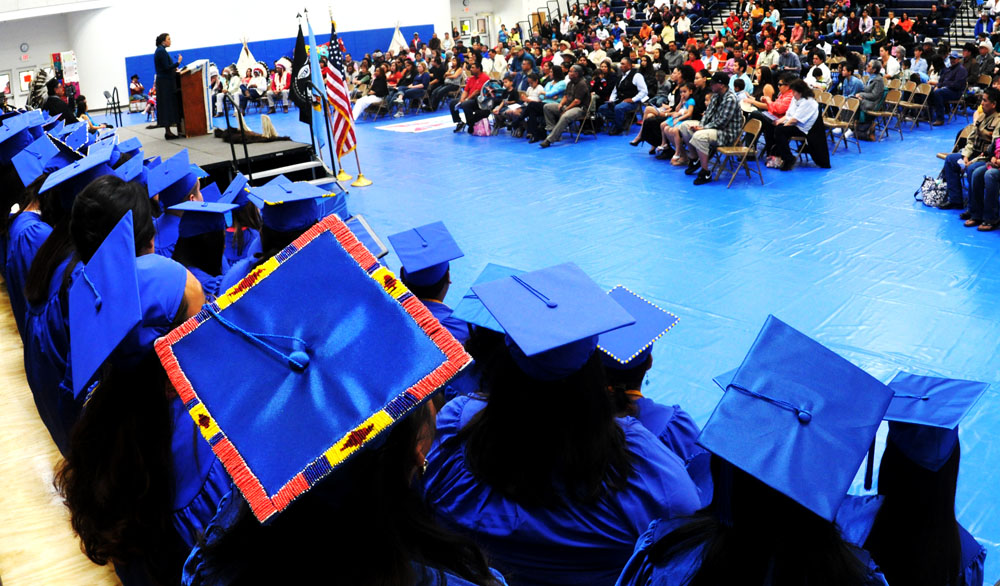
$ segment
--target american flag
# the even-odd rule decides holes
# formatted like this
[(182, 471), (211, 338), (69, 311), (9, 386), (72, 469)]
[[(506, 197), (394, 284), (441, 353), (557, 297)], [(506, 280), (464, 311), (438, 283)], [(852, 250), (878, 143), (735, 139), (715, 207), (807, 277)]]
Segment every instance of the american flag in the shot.
[(344, 74), (345, 69), (341, 43), (333, 27), (329, 46), (328, 65), (323, 71), (323, 76), (326, 88), (327, 98), (330, 102), (331, 108), (333, 139), (336, 145), (336, 154), (339, 160), (342, 156), (351, 152), (356, 148), (356, 138), (353, 123), (349, 93)]

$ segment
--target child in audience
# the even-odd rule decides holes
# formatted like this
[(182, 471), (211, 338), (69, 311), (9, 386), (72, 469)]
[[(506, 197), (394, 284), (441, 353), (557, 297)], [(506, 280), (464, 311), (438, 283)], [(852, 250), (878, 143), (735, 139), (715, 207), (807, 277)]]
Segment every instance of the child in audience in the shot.
[(733, 84), (737, 99), (737, 100), (741, 101), (746, 98), (750, 97), (746, 89), (746, 84), (744, 80), (740, 78), (736, 78)]
[(681, 86), (681, 105), (674, 114), (661, 124), (661, 131), (663, 136), (661, 145), (656, 148), (656, 153), (658, 158), (670, 148), (670, 143), (666, 132), (668, 128), (672, 128), (684, 121), (690, 118), (694, 111), (695, 99), (693, 96), (695, 89), (693, 84), (688, 83)]

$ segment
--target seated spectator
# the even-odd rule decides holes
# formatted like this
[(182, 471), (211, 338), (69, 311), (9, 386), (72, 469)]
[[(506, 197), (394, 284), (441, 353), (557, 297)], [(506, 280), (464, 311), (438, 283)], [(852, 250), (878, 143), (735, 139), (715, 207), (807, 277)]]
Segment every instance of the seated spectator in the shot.
[(85, 121), (89, 132), (94, 134), (98, 131), (109, 127), (108, 125), (103, 123), (95, 125), (88, 111), (87, 101), (85, 96), (81, 95), (76, 97), (76, 116), (79, 121)]
[(685, 122), (680, 125), (679, 132), (682, 142), (687, 144), (690, 162), (685, 172), (688, 175), (697, 175), (694, 184), (701, 185), (711, 181), (711, 175), (708, 164), (708, 156), (711, 148), (722, 145), (731, 145), (738, 137), (743, 127), (743, 117), (734, 93), (729, 89), (729, 76), (722, 72), (717, 72), (711, 77), (710, 88), (713, 95), (700, 122)]
[(541, 102), (525, 102), (524, 124), (529, 137), (529, 144), (533, 144), (544, 139), (546, 135), (545, 130), (545, 124), (544, 105), (551, 103), (559, 103), (565, 91), (567, 83), (561, 67), (550, 68), (551, 76), (549, 80), (544, 86), (543, 90), (539, 95)]
[(946, 102), (960, 99), (965, 90), (968, 77), (968, 72), (961, 63), (962, 55), (957, 51), (952, 51), (949, 56), (950, 67), (941, 72), (936, 88), (931, 92), (929, 116), (934, 126), (944, 125)]
[(518, 118), (521, 110), (521, 104), (522, 100), (520, 94), (514, 87), (513, 80), (513, 76), (507, 74), (502, 81), (503, 90), (500, 97), (500, 102), (491, 110), (498, 127), (510, 126), (512, 121)]
[(645, 100), (648, 94), (644, 79), (632, 65), (630, 58), (623, 58), (620, 63), (622, 76), (612, 93), (608, 102), (601, 106), (599, 111), (605, 120), (614, 120), (613, 127), (609, 135), (621, 135), (625, 130), (625, 124), (626, 116), (631, 116), (641, 105)]
[(874, 140), (874, 121), (867, 113), (880, 110), (883, 104), (885, 93), (884, 79), (881, 75), (881, 65), (879, 61), (873, 60), (868, 63), (866, 70), (869, 75), (868, 79), (863, 90), (854, 96), (861, 100), (859, 110), (859, 117), (857, 125), (858, 138), (865, 140)]
[(759, 110), (750, 113), (750, 118), (756, 119), (761, 122), (761, 135), (765, 141), (765, 155), (771, 156), (775, 154), (772, 149), (774, 142), (773, 134), (776, 121), (785, 115), (794, 97), (790, 87), (791, 81), (796, 78), (790, 75), (783, 75), (778, 82), (778, 96), (771, 98), (764, 96), (759, 100), (753, 99), (745, 101)]
[[(649, 155), (657, 154), (656, 147), (664, 145), (670, 150), (671, 156), (675, 152), (671, 141), (665, 139), (665, 131), (662, 124), (671, 116), (676, 117), (677, 110), (681, 108), (685, 102), (681, 97), (681, 87), (686, 84), (693, 84), (696, 76), (694, 70), (688, 66), (682, 65), (671, 71), (671, 84), (673, 88), (668, 104), (659, 108), (645, 110), (641, 129), (637, 140), (632, 141), (632, 146), (638, 146), (639, 142), (646, 141), (650, 146)], [(695, 109), (698, 114), (704, 109)], [(695, 113), (690, 112), (685, 120)], [(693, 98), (694, 88), (691, 92)], [(673, 128), (673, 124), (667, 128)]]
[(888, 45), (882, 45), (879, 49), (879, 58), (881, 62), (885, 77), (892, 79), (899, 75), (900, 69), (899, 61), (895, 57), (891, 55)]
[(830, 69), (825, 62), (826, 56), (819, 51), (811, 53), (810, 58), (812, 65), (804, 79), (809, 86), (815, 90), (826, 90), (832, 82)]
[(129, 88), (130, 96), (130, 100), (144, 100), (145, 98), (144, 93), (145, 89), (142, 83), (141, 83), (138, 75), (132, 75)]
[(215, 117), (221, 117), (225, 111), (225, 99), (227, 95), (232, 101), (235, 108), (242, 108), (241, 79), (235, 69), (227, 66), (222, 72), (222, 82), (223, 89), (216, 97), (216, 112)]
[(355, 102), (352, 111), (352, 115), (355, 121), (371, 106), (380, 103), (388, 98), (389, 92), (386, 76), (386, 71), (384, 66), (376, 66), (374, 70), (374, 76), (366, 96), (362, 97)]
[(737, 78), (733, 83), (732, 89), (738, 101), (741, 101), (746, 98), (750, 97), (748, 92), (746, 90), (746, 84), (743, 79)]
[(291, 73), (285, 69), (285, 64), (279, 61), (276, 65), (274, 74), (272, 78), (269, 90), (267, 93), (268, 113), (276, 113), (276, 103), (279, 99), (283, 106), (283, 112), (288, 112), (289, 108), (288, 98), (291, 87)]
[(655, 72), (656, 90), (656, 94), (649, 99), (647, 109), (650, 107), (660, 107), (668, 103), (673, 90), (673, 83), (667, 77), (667, 71), (661, 69)]
[(783, 171), (789, 171), (795, 166), (796, 158), (790, 148), (790, 141), (792, 137), (806, 137), (819, 116), (818, 105), (814, 98), (812, 89), (801, 79), (796, 79), (789, 85), (794, 98), (785, 115), (775, 122), (773, 134), (774, 144), (771, 150), (776, 160), (768, 160), (768, 166), (779, 168)]
[(430, 99), (429, 108), (432, 111), (436, 111), (443, 100), (449, 95), (456, 94), (461, 91), (461, 87), (466, 76), (465, 70), (460, 64), (458, 58), (452, 57), (449, 62), (449, 69), (445, 72), (443, 83), (432, 91)]
[(65, 88), (62, 82), (59, 78), (53, 77), (46, 82), (48, 97), (40, 108), (52, 116), (61, 115), (62, 119), (67, 125), (78, 121), (74, 114), (74, 110), (66, 102)]
[(850, 61), (845, 61), (840, 65), (839, 72), (839, 77), (835, 85), (830, 88), (832, 93), (838, 93), (846, 97), (852, 97), (865, 90), (865, 84), (854, 75), (854, 69)]
[(747, 62), (741, 58), (734, 60), (734, 65), (730, 80), (732, 89), (736, 92), (736, 80), (743, 80), (743, 89), (748, 95), (753, 93), (754, 89), (754, 84), (747, 72)]
[[(680, 87), (679, 94), (680, 104), (673, 115), (669, 117), (661, 123), (661, 145), (655, 149), (657, 159), (664, 159), (671, 158), (672, 163), (679, 165), (683, 164), (683, 158), (677, 155), (675, 150), (670, 148), (670, 142), (667, 130), (675, 128), (683, 122), (691, 118), (695, 112), (695, 87), (691, 82)], [(671, 152), (675, 153), (673, 157), (669, 157)]]
[[(712, 74), (705, 70), (701, 70), (695, 73), (693, 83), (695, 90), (691, 97), (694, 101), (693, 110), (685, 120), (686, 123), (690, 123), (700, 121), (707, 107), (706, 99), (710, 99), (713, 94), (709, 82)], [(661, 133), (666, 136), (668, 140), (661, 154), (661, 158), (671, 158), (674, 165), (687, 166), (690, 162), (686, 155), (686, 151), (682, 147), (680, 130), (681, 124), (676, 124), (671, 127), (661, 127)], [(677, 159), (672, 159), (676, 153)]]
[(404, 90), (403, 95), (404, 100), (411, 102), (422, 100), (427, 93), (427, 88), (431, 81), (431, 77), (427, 70), (426, 62), (420, 62), (415, 66), (416, 73), (410, 85)]
[(968, 178), (969, 189), (968, 208), (960, 217), (967, 227), (986, 225), (981, 231), (989, 231), (994, 229), (998, 222), (997, 198), (1000, 193), (997, 189), (999, 176), (996, 172), (1000, 162), (996, 152), (997, 139), (1000, 135), (1000, 116), (997, 112), (997, 105), (1000, 101), (1000, 90), (990, 87), (984, 91), (981, 102), (982, 114), (973, 124), (973, 131), (961, 152), (948, 155), (945, 161), (945, 179), (948, 185), (949, 203), (962, 204), (961, 173), (963, 167)]
[[(453, 120), (456, 124), (455, 133), (460, 132), (467, 127), (468, 134), (472, 134), (476, 122), (489, 116), (490, 110), (484, 110), (479, 107), (478, 98), (483, 87), (490, 77), (484, 73), (477, 62), (473, 61), (468, 64), (469, 76), (461, 96), (450, 101), (449, 106)], [(464, 123), (458, 113), (459, 108), (466, 114)]]
[(591, 90), (596, 96), (598, 108), (608, 101), (616, 86), (618, 81), (618, 77), (613, 68), (609, 59), (605, 59), (600, 64), (591, 81)]
[(546, 125), (546, 129), (550, 131), (547, 137), (541, 142), (540, 148), (548, 148), (552, 143), (560, 141), (564, 129), (572, 122), (582, 119), (588, 110), (590, 105), (591, 96), (588, 84), (583, 76), (584, 68), (579, 65), (573, 65), (569, 71), (567, 86), (559, 103), (546, 103), (543, 108)]
[(798, 55), (786, 45), (781, 45), (778, 49), (779, 58), (777, 68), (777, 72), (792, 74), (798, 76), (802, 69), (800, 60)]
[(249, 81), (241, 86), (243, 110), (245, 112), (247, 104), (251, 101), (258, 101), (264, 98), (266, 95), (268, 87), (267, 81), (263, 74), (263, 70), (258, 67), (254, 67)]
[(692, 48), (688, 50), (688, 60), (684, 62), (684, 65), (690, 66), (696, 71), (698, 71), (705, 68), (705, 64), (701, 57), (701, 52), (696, 48)]

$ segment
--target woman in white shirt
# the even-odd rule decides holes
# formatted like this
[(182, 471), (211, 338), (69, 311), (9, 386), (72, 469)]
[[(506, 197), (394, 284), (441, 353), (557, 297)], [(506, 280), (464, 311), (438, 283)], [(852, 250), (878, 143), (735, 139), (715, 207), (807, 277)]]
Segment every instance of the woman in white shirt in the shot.
[(890, 54), (888, 45), (882, 45), (879, 50), (879, 51), (885, 78), (894, 78), (900, 73), (900, 65), (898, 60)]
[(767, 166), (779, 168), (784, 171), (788, 171), (793, 168), (796, 160), (795, 155), (791, 152), (790, 141), (793, 137), (805, 137), (817, 119), (819, 110), (811, 88), (802, 79), (797, 79), (790, 84), (790, 89), (793, 94), (793, 99), (785, 115), (775, 122), (774, 135), (774, 144), (771, 151), (775, 156), (767, 162)]

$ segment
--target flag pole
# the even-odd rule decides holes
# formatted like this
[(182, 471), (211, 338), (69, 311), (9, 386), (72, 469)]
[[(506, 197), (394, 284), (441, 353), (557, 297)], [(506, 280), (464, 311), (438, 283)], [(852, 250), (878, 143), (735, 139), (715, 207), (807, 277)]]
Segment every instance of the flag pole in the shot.
[(358, 174), (357, 179), (350, 185), (356, 187), (363, 187), (372, 185), (372, 181), (366, 178), (361, 171), (360, 162), (357, 151), (357, 146), (355, 145), (354, 153), (355, 153), (358, 170)]

